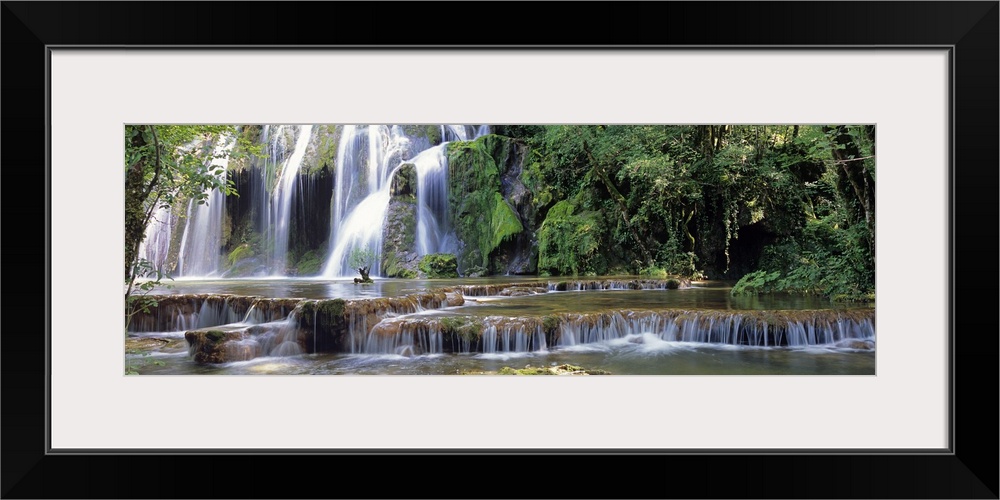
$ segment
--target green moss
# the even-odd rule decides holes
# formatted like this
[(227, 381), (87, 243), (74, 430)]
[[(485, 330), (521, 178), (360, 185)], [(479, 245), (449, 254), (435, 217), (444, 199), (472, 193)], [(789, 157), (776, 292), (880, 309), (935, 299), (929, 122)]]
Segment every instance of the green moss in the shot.
[(671, 290), (680, 288), (681, 281), (675, 278), (671, 278), (667, 280), (666, 284), (666, 288)]
[(490, 268), (490, 256), (504, 241), (525, 230), (517, 213), (503, 197), (500, 192), (500, 179), (513, 146), (513, 141), (505, 137), (490, 134), (471, 141), (456, 141), (448, 144), (451, 213), (458, 238), (463, 244), (458, 255), (458, 268), (463, 275), (486, 274)]
[(553, 333), (559, 328), (560, 322), (560, 317), (553, 315), (547, 315), (542, 318), (542, 323), (543, 331), (548, 334)]
[(221, 331), (215, 330), (211, 330), (205, 333), (205, 338), (213, 343), (217, 343), (225, 338), (225, 333)]
[(397, 169), (391, 180), (390, 189), (391, 196), (400, 196), (413, 195), (417, 186), (417, 177), (415, 164), (410, 163), (405, 163)]
[(346, 302), (342, 299), (333, 299), (329, 300), (319, 301), (316, 305), (318, 313), (330, 318), (343, 316)]
[(539, 250), (539, 261), (538, 268), (555, 274), (574, 275), (595, 273), (600, 274), (606, 271), (606, 265), (600, 255), (602, 221), (599, 212), (581, 212), (572, 201), (564, 200), (555, 204), (549, 211), (538, 232)]
[(484, 327), (484, 325), (480, 320), (469, 317), (444, 317), (439, 320), (441, 327), (442, 333), (449, 335), (455, 335), (468, 342), (473, 342), (481, 338)]
[(383, 253), (383, 268), (386, 277), (410, 279), (418, 278), (418, 274), (415, 270), (404, 267), (400, 262), (396, 253), (392, 252)]
[(456, 256), (452, 254), (428, 254), (421, 259), (417, 268), (429, 278), (451, 278), (458, 277)]
[(319, 274), (323, 264), (323, 257), (319, 251), (315, 250), (310, 250), (304, 254), (298, 260), (295, 265), (296, 275), (301, 276), (310, 276)]
[(243, 260), (254, 256), (254, 252), (249, 244), (244, 243), (233, 249), (227, 256), (227, 262), (230, 267)]
[(522, 232), (524, 228), (517, 214), (498, 191), (494, 196), (494, 205), (491, 218), (491, 251), (499, 247), (501, 243), (507, 240), (512, 236)]
[(311, 175), (316, 173), (322, 169), (327, 168), (331, 170), (335, 169), (335, 163), (342, 127), (334, 125), (320, 125), (313, 128), (313, 133), (314, 137), (312, 141), (316, 146), (316, 156), (308, 158), (306, 162), (302, 165), (302, 172)]

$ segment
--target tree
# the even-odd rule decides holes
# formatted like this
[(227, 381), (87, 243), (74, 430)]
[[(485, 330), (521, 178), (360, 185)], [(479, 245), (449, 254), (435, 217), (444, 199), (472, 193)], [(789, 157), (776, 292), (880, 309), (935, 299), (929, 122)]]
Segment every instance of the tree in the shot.
[(362, 278), (355, 278), (354, 283), (374, 283), (369, 274), (375, 258), (375, 254), (369, 248), (358, 248), (353, 249), (350, 258), (350, 263), (351, 267), (356, 267)]

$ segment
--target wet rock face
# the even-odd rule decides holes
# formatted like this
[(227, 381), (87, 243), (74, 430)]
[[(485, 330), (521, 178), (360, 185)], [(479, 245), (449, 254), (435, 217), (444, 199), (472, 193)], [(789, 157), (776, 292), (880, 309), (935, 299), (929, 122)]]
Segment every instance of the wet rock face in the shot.
[(417, 277), (420, 258), (416, 251), (417, 213), (416, 199), (411, 195), (391, 197), (387, 213), (386, 221), (383, 231), (383, 243), (381, 269), (383, 276), (387, 277), (412, 279)]
[(412, 195), (416, 195), (417, 180), (416, 167), (411, 163), (405, 163), (399, 167), (392, 179), (390, 189), (391, 196), (398, 197)]
[(492, 267), (495, 273), (512, 275), (535, 274), (537, 270), (537, 238), (533, 230), (537, 225), (537, 212), (533, 203), (533, 193), (527, 188), (522, 180), (523, 165), (528, 149), (526, 145), (518, 141), (508, 139), (503, 146), (502, 159), (498, 164), (500, 170), (501, 194), (513, 208), (525, 230), (518, 234), (513, 238), (500, 244), (494, 253), (492, 260)]

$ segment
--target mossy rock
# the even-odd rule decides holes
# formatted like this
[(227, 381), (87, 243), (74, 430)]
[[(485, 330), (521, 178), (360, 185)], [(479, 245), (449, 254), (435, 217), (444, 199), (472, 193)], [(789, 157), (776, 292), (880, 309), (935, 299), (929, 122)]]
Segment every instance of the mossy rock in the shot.
[(442, 253), (440, 254), (429, 254), (424, 256), (420, 261), (417, 268), (428, 278), (453, 278), (458, 277), (457, 264), (457, 259), (455, 255)]
[(542, 323), (543, 331), (547, 334), (555, 333), (558, 329), (560, 325), (561, 321), (559, 317), (554, 315), (547, 315), (542, 318)]
[[(417, 277), (418, 262), (419, 256), (416, 251), (417, 211), (416, 198), (411, 194), (392, 197), (387, 211), (385, 224), (383, 230), (383, 244), (379, 266), (383, 276), (388, 277), (411, 279)], [(415, 178), (411, 181), (415, 184)]]
[(451, 215), (455, 225), (456, 234), (461, 243), (457, 257), (459, 271), (463, 276), (485, 275), (490, 272), (492, 254), (505, 242), (524, 231), (524, 225), (517, 211), (503, 195), (501, 177), (507, 168), (508, 158), (515, 148), (513, 139), (490, 134), (471, 141), (456, 141), (448, 144), (448, 151)]
[(211, 330), (206, 332), (205, 333), (205, 338), (214, 343), (222, 340), (226, 338), (226, 334), (224, 332), (216, 330)]
[(318, 275), (322, 269), (324, 257), (319, 251), (311, 250), (302, 255), (302, 256), (295, 265), (295, 274), (299, 276), (309, 276)]
[(501, 375), (608, 375), (611, 373), (604, 370), (585, 369), (579, 366), (567, 364), (562, 365), (546, 367), (532, 367), (529, 365), (521, 369), (506, 367), (501, 368), (497, 373)]
[(410, 163), (405, 163), (400, 166), (394, 174), (391, 181), (390, 190), (391, 196), (399, 196), (416, 195), (417, 181), (417, 176), (415, 164)]
[(457, 336), (468, 342), (475, 342), (481, 338), (484, 328), (484, 324), (480, 320), (468, 317), (445, 317), (440, 320), (441, 330), (443, 334)]
[(243, 260), (254, 256), (254, 252), (249, 244), (244, 243), (233, 249), (227, 256), (227, 264), (231, 267)]

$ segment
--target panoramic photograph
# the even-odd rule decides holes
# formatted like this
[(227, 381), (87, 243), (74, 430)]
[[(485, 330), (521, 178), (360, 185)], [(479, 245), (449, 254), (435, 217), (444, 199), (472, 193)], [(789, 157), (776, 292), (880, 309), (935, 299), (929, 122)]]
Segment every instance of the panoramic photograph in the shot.
[(124, 374), (129, 375), (613, 375), (876, 375), (875, 298), (875, 126), (823, 124), (595, 125), (290, 124), (130, 125), (124, 126)]

